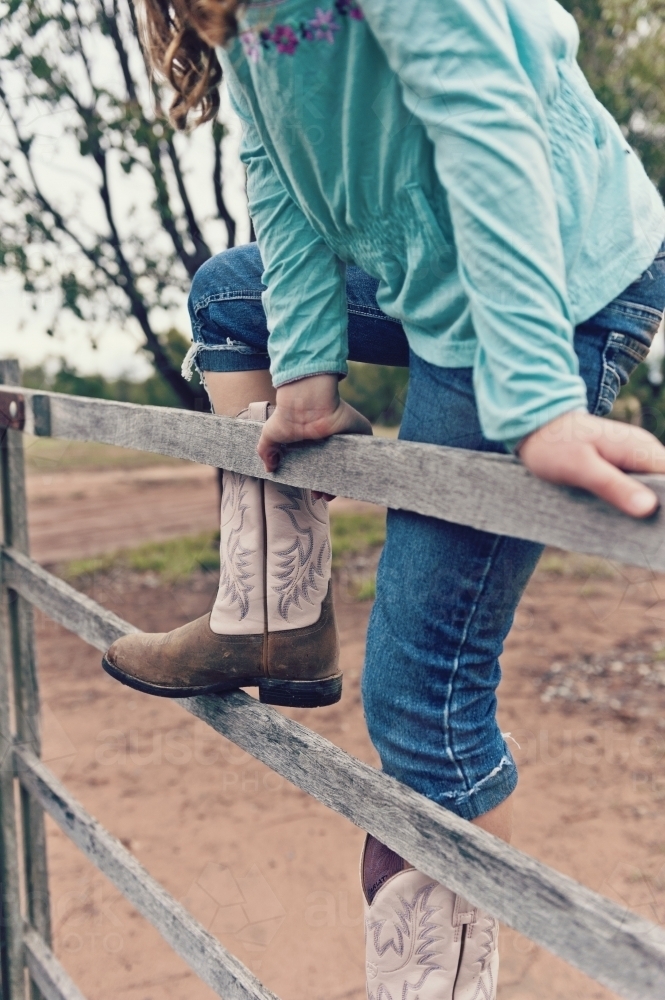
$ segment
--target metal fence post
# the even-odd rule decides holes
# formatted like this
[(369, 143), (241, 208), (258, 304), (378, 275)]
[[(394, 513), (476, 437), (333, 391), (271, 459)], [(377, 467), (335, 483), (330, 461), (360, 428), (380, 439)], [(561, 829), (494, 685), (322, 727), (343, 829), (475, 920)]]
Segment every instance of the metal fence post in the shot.
[[(38, 684), (34, 649), (33, 616), (31, 605), (10, 588), (2, 587), (2, 624), (0, 697), (5, 704), (0, 711), (0, 725), (3, 753), (1, 778), (3, 910), (4, 937), (3, 1000), (18, 1000), (25, 997), (25, 979), (22, 934), (21, 894), (24, 899), (24, 917), (39, 933), (46, 943), (50, 945), (51, 935), (45, 831), (43, 809), (21, 788), (19, 795), (20, 825), (17, 821), (12, 773), (12, 741), (28, 747), (39, 756), (41, 748)], [(3, 543), (23, 553), (29, 553), (23, 443), (22, 434), (15, 430), (4, 429), (0, 450), (0, 490), (2, 502)], [(20, 371), (17, 361), (0, 361), (0, 384), (20, 384)], [(36, 1000), (42, 995), (33, 982), (30, 995)], [(20, 826), (22, 851), (18, 847), (17, 826)]]

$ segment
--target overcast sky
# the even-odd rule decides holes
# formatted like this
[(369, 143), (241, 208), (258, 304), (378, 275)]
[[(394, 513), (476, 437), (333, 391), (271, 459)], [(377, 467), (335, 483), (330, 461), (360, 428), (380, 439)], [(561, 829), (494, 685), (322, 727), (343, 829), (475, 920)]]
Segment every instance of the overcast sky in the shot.
[[(124, 328), (115, 323), (95, 330), (97, 345), (96, 350), (84, 324), (69, 313), (63, 313), (59, 335), (52, 337), (45, 332), (52, 321), (55, 299), (44, 295), (36, 311), (32, 299), (23, 293), (20, 278), (10, 271), (0, 269), (0, 357), (17, 357), (24, 367), (63, 358), (83, 373), (102, 373), (112, 378), (122, 374), (137, 378), (147, 377), (152, 370), (144, 353), (140, 351), (142, 336), (136, 323), (130, 319)], [(84, 190), (86, 181), (76, 150), (66, 152), (59, 133), (56, 115), (41, 126), (39, 157), (44, 178), (57, 186), (58, 194), (64, 198), (72, 191), (78, 200)], [(225, 195), (230, 212), (240, 221), (239, 242), (245, 241), (248, 236), (243, 194), (244, 176), (237, 158), (239, 123), (223, 99), (223, 117), (231, 133), (224, 141)], [(188, 189), (199, 218), (215, 214), (212, 192), (209, 144), (197, 144), (195, 132), (186, 160)], [(154, 318), (156, 329), (164, 329), (175, 326), (187, 335), (191, 334), (184, 294), (172, 312)], [(223, 225), (214, 222), (204, 230), (214, 251), (223, 248)], [(120, 208), (130, 209), (130, 200), (136, 202), (136, 182), (128, 186), (126, 205), (119, 201)], [(98, 211), (95, 196), (81, 211)], [(3, 123), (0, 116), (0, 142), (2, 141)], [(151, 199), (152, 193), (146, 188), (145, 195)]]

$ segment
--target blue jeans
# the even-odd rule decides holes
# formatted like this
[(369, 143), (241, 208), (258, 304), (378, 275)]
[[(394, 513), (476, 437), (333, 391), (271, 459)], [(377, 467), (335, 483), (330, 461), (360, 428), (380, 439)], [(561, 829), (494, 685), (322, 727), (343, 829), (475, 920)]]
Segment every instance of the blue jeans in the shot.
[[(389, 510), (386, 541), (377, 576), (377, 595), (370, 619), (362, 686), (364, 709), (369, 732), (386, 772), (464, 818), (472, 819), (499, 805), (517, 786), (517, 768), (496, 722), (496, 691), (500, 678), (499, 658), (519, 600), (542, 551), (542, 546), (399, 510)], [(409, 389), (399, 438), (489, 452), (504, 452), (502, 444), (484, 439), (479, 423), (469, 368), (438, 368), (411, 354), (400, 324), (386, 317), (376, 305), (377, 281), (351, 266), (346, 274), (349, 309), (349, 354), (351, 360), (410, 367)], [(194, 278), (189, 305), (195, 342), (192, 359), (200, 371), (237, 371), (269, 368), (266, 321), (260, 297), (262, 264), (256, 243), (224, 252), (205, 263)], [(665, 246), (647, 272), (595, 318), (580, 325), (575, 332), (575, 347), (586, 386), (590, 412), (605, 416), (636, 365), (645, 358), (665, 307)]]

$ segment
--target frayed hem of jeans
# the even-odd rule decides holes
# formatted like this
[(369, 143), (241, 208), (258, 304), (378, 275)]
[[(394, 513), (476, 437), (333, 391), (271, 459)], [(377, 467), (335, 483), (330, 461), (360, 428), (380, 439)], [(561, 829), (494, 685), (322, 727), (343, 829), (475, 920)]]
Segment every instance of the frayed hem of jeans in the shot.
[(198, 341), (193, 342), (186, 354), (183, 360), (181, 370), (182, 377), (187, 381), (191, 381), (195, 369), (201, 376), (203, 373), (198, 363), (198, 358), (199, 354), (205, 351), (218, 352), (231, 352), (248, 355), (254, 355), (258, 353), (252, 347), (228, 337), (225, 344), (208, 344), (204, 342)]
[(463, 793), (452, 792), (448, 793), (444, 793), (442, 797), (463, 801), (478, 793), (486, 783), (493, 779), (502, 771), (505, 766), (514, 766), (514, 762), (511, 756), (504, 755), (498, 764), (485, 776), (481, 779), (470, 789)]
[(491, 771), (465, 792), (444, 792), (436, 797), (439, 804), (468, 820), (472, 820), (496, 807), (509, 796), (517, 785), (517, 769), (512, 756), (508, 751)]
[(195, 367), (198, 369), (196, 362), (196, 357), (199, 352), (201, 345), (195, 342), (194, 341), (188, 350), (183, 360), (181, 368), (181, 375), (188, 382), (192, 380)]

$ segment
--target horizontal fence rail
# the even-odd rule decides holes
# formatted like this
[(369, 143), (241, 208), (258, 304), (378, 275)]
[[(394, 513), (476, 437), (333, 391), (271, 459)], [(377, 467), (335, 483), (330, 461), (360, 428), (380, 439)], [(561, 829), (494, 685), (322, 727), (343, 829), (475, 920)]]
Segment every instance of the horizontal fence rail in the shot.
[[(447, 885), (628, 1000), (662, 1000), (665, 969), (665, 931), (488, 834), (375, 769), (359, 761), (314, 732), (240, 691), (225, 695), (178, 700), (185, 709), (310, 795), (378, 838), (430, 876)], [(6, 550), (2, 554), (3, 581), (52, 618), (102, 651), (111, 640), (136, 629), (60, 580), (22, 554)], [(87, 815), (79, 833), (73, 819), (62, 822), (63, 814), (77, 815), (69, 795), (38, 759), (19, 749), (15, 753), (20, 779), (83, 850), (92, 820)], [(100, 832), (117, 846), (112, 850), (132, 858), (110, 834)], [(97, 853), (88, 854), (124, 890), (122, 883), (104, 868)], [(228, 993), (232, 996), (270, 995)], [(59, 790), (55, 806), (53, 789)]]
[[(349, 435), (336, 436), (325, 442), (288, 448), (277, 474), (267, 475), (255, 451), (261, 425), (253, 422), (167, 408), (99, 400), (1, 386), (0, 399), (20, 391), (25, 405), (25, 431), (41, 436), (94, 441), (159, 453), (295, 486), (306, 487), (439, 518), (481, 529), (665, 572), (665, 513), (661, 510), (644, 522), (632, 519), (583, 491), (556, 487), (534, 477), (515, 458), (431, 445)], [(665, 476), (636, 476), (650, 485), (665, 504)], [(617, 435), (623, 427), (617, 422)]]

